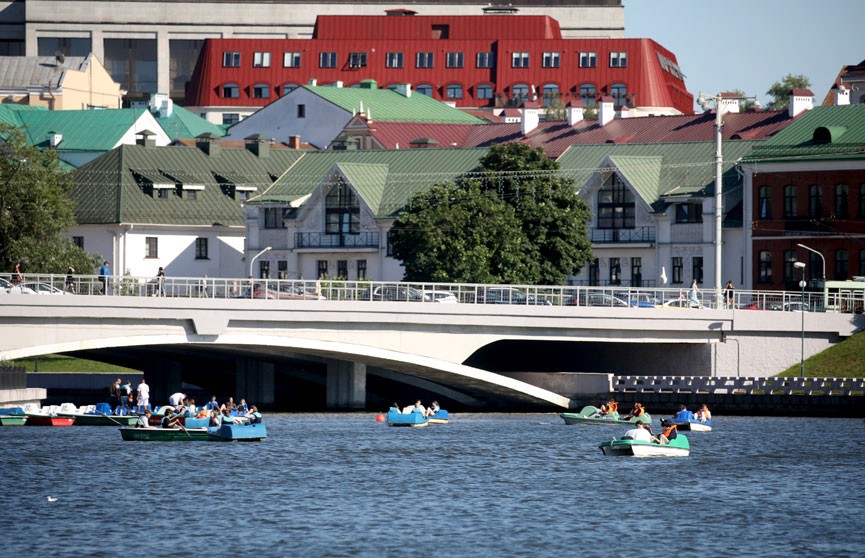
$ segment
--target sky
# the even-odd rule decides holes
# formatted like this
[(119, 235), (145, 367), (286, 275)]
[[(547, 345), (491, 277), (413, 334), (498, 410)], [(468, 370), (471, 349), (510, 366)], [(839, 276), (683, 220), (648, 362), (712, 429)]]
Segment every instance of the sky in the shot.
[(861, 0), (824, 0), (816, 2), (797, 0), (624, 0), (625, 38), (650, 38), (674, 53), (685, 76), (685, 86), (696, 98), (701, 91), (708, 95), (735, 90), (743, 91), (747, 96), (757, 96), (764, 107), (771, 99), (765, 92), (788, 74), (804, 75), (810, 79), (816, 105), (820, 104), (843, 66), (857, 64), (865, 59), (865, 3)]

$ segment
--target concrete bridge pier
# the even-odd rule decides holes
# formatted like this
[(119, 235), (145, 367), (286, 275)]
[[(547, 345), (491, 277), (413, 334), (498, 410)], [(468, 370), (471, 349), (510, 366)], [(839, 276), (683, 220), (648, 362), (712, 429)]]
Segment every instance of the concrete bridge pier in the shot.
[(367, 371), (366, 364), (332, 359), (327, 359), (326, 405), (328, 409), (364, 409), (366, 401), (366, 379)]
[[(168, 403), (169, 396), (173, 393), (182, 391), (182, 362), (175, 360), (157, 362), (153, 361), (149, 361), (144, 368), (144, 378), (146, 382), (150, 387), (150, 403), (152, 407), (164, 405)], [(133, 386), (134, 391), (137, 386)]]
[(237, 403), (241, 398), (246, 399), (248, 404), (260, 407), (265, 407), (275, 404), (275, 367), (273, 363), (256, 359), (246, 358), (237, 358), (236, 363), (236, 387), (235, 391)]

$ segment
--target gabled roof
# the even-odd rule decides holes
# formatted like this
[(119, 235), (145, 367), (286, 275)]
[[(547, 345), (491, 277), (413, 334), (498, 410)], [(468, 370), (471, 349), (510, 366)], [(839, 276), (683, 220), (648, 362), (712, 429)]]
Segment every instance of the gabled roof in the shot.
[(865, 104), (835, 106), (818, 106), (804, 114), (778, 134), (760, 145), (746, 158), (747, 162), (788, 161), (865, 159)]
[(74, 110), (51, 111), (47, 110), (37, 110), (19, 105), (0, 105), (0, 120), (21, 127), (32, 145), (45, 148), (49, 146), (49, 136), (52, 132), (62, 134), (63, 140), (57, 149), (61, 151), (110, 151), (134, 125), (146, 109)]
[(408, 97), (398, 92), (387, 89), (377, 89), (373, 81), (369, 87), (341, 87), (303, 86), (310, 92), (342, 108), (348, 112), (356, 113), (365, 112), (373, 122), (401, 122), (455, 124), (482, 124), (484, 121), (417, 92), (412, 92)]
[(406, 205), (411, 196), (441, 182), (447, 182), (478, 167), (481, 158), (488, 152), (484, 149), (402, 149), (394, 150), (338, 151), (307, 152), (265, 192), (247, 201), (247, 205), (287, 205), (312, 193), (321, 185), (334, 168), (338, 168), (348, 179), (358, 180), (357, 191), (379, 218), (393, 217)]
[(66, 70), (82, 71), (86, 69), (90, 57), (66, 57), (62, 64), (57, 62), (54, 56), (33, 57), (15, 56), (0, 56), (0, 88), (11, 89), (24, 89), (30, 87), (44, 87), (49, 86), (56, 87), (60, 85)]
[(619, 172), (649, 207), (657, 200), (659, 183), (660, 185), (663, 156), (619, 156), (613, 155), (607, 159), (613, 167), (617, 168)]
[[(122, 223), (146, 223), (211, 226), (217, 224), (228, 226), (242, 226), (244, 222), (240, 200), (233, 197), (235, 181), (262, 191), (297, 160), (299, 153), (291, 150), (272, 150), (268, 157), (260, 158), (247, 149), (220, 149), (218, 155), (209, 155), (195, 147), (146, 147), (138, 145), (122, 145), (83, 166), (74, 174), (75, 184), (70, 195), (76, 203), (76, 216), (79, 224)], [(171, 194), (167, 199), (159, 199), (151, 190), (155, 185), (175, 184)], [(195, 200), (188, 199), (183, 193), (183, 183), (197, 187), (203, 185), (204, 189), (197, 191)]]
[(174, 104), (171, 113), (168, 117), (161, 118), (154, 114), (156, 120), (172, 141), (180, 139), (195, 138), (206, 133), (210, 133), (220, 137), (225, 136), (225, 128), (215, 124), (184, 108)]
[(464, 145), (468, 136), (472, 133), (473, 125), (456, 124), (388, 122), (374, 122), (370, 127), (370, 136), (385, 149), (400, 149), (409, 148), (412, 142), (419, 138), (428, 138), (436, 141), (439, 146), (443, 147)]

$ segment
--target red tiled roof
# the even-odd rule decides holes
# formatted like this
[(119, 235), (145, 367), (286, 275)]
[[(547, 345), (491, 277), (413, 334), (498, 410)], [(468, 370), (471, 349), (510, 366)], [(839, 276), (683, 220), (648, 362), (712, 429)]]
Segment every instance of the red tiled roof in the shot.
[(409, 148), (411, 142), (419, 138), (428, 138), (434, 140), (442, 147), (463, 146), (472, 129), (487, 126), (483, 125), (443, 124), (429, 124), (386, 122), (376, 122), (371, 127), (370, 134), (384, 149)]

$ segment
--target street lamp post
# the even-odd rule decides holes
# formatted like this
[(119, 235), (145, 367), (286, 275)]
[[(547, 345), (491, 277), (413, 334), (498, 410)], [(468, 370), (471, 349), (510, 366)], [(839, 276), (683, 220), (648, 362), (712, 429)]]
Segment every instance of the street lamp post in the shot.
[[(797, 246), (807, 250), (816, 254), (821, 258), (822, 262), (822, 276), (821, 278), (825, 284), (826, 276), (826, 263), (825, 258), (822, 253), (814, 249), (799, 243)], [(804, 268), (804, 263), (803, 266)]]
[(256, 259), (263, 254), (268, 251), (272, 249), (272, 246), (268, 246), (262, 250), (252, 257), (250, 261), (249, 268), (249, 277), (253, 277), (253, 265)]
[(805, 287), (806, 283), (805, 278), (805, 273), (806, 263), (797, 261), (793, 263), (795, 268), (801, 269), (801, 278), (799, 283), (801, 290), (801, 304), (800, 308), (801, 314), (801, 336), (800, 359), (800, 378), (804, 378), (804, 328), (805, 306)]

